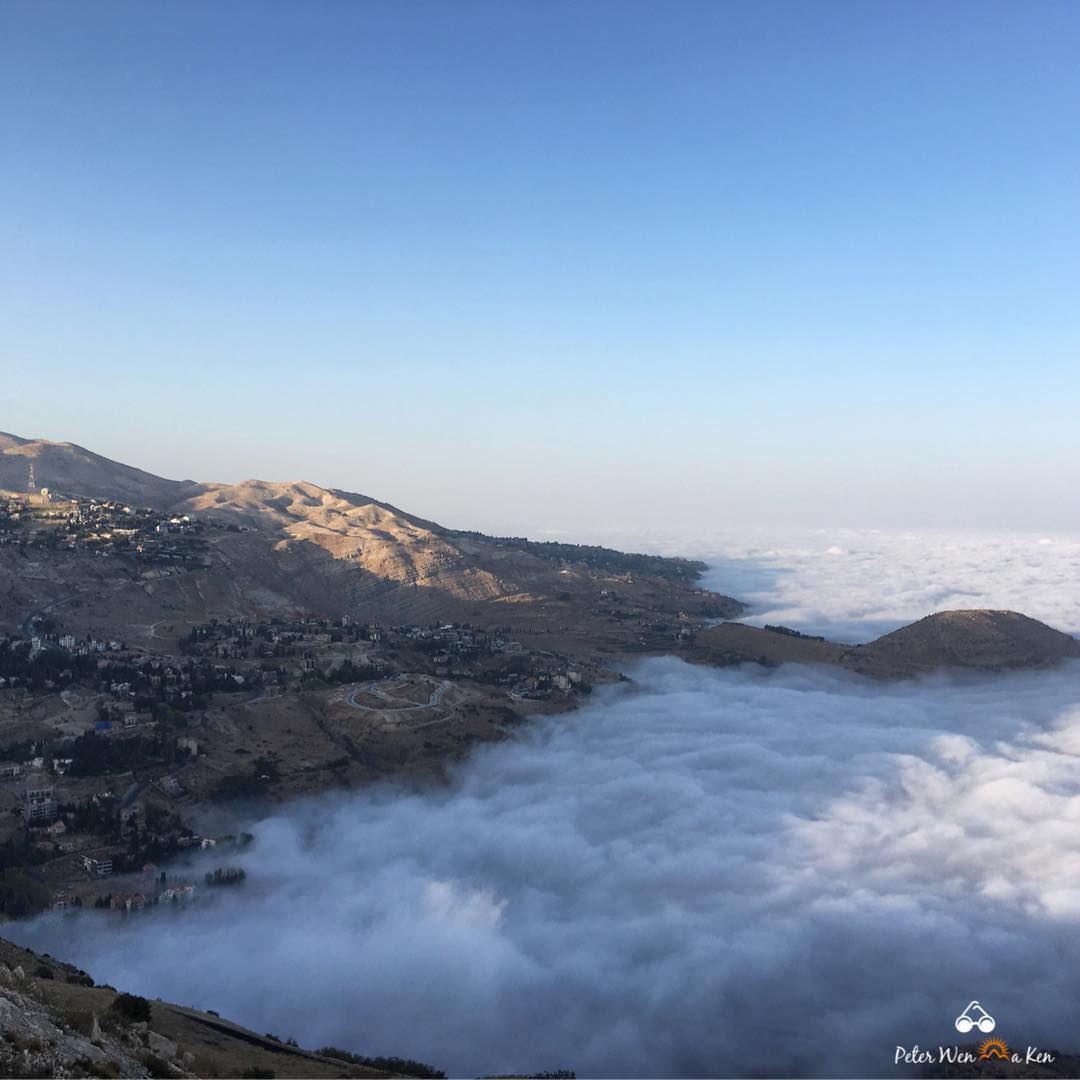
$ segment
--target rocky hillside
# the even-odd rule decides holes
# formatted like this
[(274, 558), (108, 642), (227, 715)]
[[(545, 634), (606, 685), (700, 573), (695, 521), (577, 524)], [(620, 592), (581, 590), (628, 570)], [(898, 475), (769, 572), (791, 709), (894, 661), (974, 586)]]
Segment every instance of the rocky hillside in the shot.
[(308, 544), (336, 561), (346, 562), (381, 580), (398, 584), (428, 584), (437, 580), (456, 597), (466, 599), (488, 599), (504, 595), (511, 586), (486, 569), (482, 570), (456, 545), (447, 539), (448, 533), (440, 526), (363, 495), (334, 491), (303, 482), (272, 483), (254, 480), (236, 485), (199, 485), (195, 493), (171, 509), (176, 512), (210, 515), (260, 533), (272, 540), (277, 553)]
[[(253, 480), (234, 485), (169, 481), (105, 459), (76, 446), (2, 436), (0, 487), (25, 491), (28, 463), (34, 461), (37, 482), (59, 496), (105, 498), (156, 509), (166, 515), (191, 515), (210, 523), (197, 566), (150, 567), (145, 560), (102, 559), (66, 542), (0, 547), (0, 592), (10, 625), (18, 625), (36, 610), (59, 616), (75, 631), (108, 629), (129, 638), (163, 620), (180, 625), (214, 617), (312, 613), (415, 625), (446, 620), (505, 626), (615, 649), (638, 638), (642, 627), (679, 618), (732, 617), (743, 608), (737, 601), (696, 587), (703, 564), (573, 544), (550, 544), (451, 530), (371, 497), (300, 482), (275, 483)], [(19, 529), (49, 528), (44, 507), (29, 516)]]
[(365, 1059), (358, 1055), (330, 1056), (328, 1051), (313, 1053), (269, 1035), (255, 1033), (210, 1013), (155, 1000), (150, 1001), (103, 986), (96, 986), (88, 974), (46, 955), (39, 955), (0, 938), (0, 1077), (335, 1077), (440, 1076), (437, 1070), (400, 1058)]

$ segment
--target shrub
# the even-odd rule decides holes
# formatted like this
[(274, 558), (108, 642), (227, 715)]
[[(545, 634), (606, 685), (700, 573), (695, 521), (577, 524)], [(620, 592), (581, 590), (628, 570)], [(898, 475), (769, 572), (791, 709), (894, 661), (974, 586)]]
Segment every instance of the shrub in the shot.
[(394, 1073), (402, 1076), (421, 1078), (421, 1080), (445, 1080), (446, 1076), (444, 1072), (422, 1062), (391, 1056), (369, 1056), (357, 1054), (328, 1045), (315, 1052), (320, 1055), (351, 1063)]
[(23, 872), (21, 867), (4, 866), (0, 871), (0, 913), (13, 918), (18, 918), (37, 913), (48, 908), (52, 899), (50, 891)]
[(276, 1074), (274, 1070), (251, 1066), (242, 1071), (239, 1076), (245, 1080), (274, 1080)]
[(54, 979), (54, 974), (51, 968), (45, 964), (38, 964), (33, 972), (38, 978), (45, 979)]
[(130, 1023), (143, 1022), (150, 1022), (152, 1015), (150, 1002), (139, 996), (127, 993), (120, 993), (112, 1002), (110, 1009), (116, 1016)]

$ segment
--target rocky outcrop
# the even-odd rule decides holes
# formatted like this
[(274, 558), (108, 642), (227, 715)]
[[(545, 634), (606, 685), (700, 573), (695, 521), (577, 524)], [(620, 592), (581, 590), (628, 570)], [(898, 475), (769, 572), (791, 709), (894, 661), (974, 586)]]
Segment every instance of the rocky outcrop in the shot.
[[(121, 1031), (103, 1032), (94, 1013), (84, 1033), (76, 1025), (82, 1022), (82, 1013), (49, 1003), (39, 992), (38, 979), (19, 974), (21, 967), (11, 968), (2, 963), (0, 973), (0, 1075), (29, 1077), (38, 1076), (64, 1077), (73, 1076), (150, 1076), (145, 1059), (146, 1048), (138, 1037)], [(178, 1077), (194, 1075), (183, 1068), (170, 1065), (170, 1073)]]

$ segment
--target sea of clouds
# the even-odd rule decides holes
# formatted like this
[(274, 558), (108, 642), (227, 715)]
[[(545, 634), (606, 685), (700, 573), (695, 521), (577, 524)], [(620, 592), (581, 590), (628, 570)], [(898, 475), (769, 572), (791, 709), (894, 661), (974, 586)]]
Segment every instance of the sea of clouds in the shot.
[(852, 643), (866, 641), (935, 611), (963, 608), (1002, 608), (1020, 611), (1067, 632), (1080, 635), (1080, 534), (996, 533), (949, 530), (891, 530), (817, 529), (781, 532), (723, 533), (676, 537), (652, 533), (612, 534), (595, 540), (630, 549), (694, 556), (710, 563), (704, 584), (747, 602), (751, 609), (744, 620), (755, 624), (778, 623)]
[[(1080, 662), (1050, 672), (874, 683), (845, 672), (798, 667), (715, 670), (654, 658), (627, 669), (634, 682), (604, 689), (581, 711), (533, 721), (515, 741), (481, 749), (457, 770), (449, 787), (421, 794), (384, 787), (291, 805), (253, 823), (257, 842), (234, 860), (249, 872), (249, 883), (184, 911), (160, 910), (124, 920), (113, 914), (54, 915), (4, 929), (9, 936), (74, 962), (121, 988), (218, 1011), (249, 1026), (302, 1042), (420, 1058), (460, 1075), (571, 1067), (581, 1076), (892, 1075), (895, 1048), (956, 1043), (953, 1018), (974, 997), (998, 1018), (997, 1033), (1013, 1044), (1077, 1048), (1080, 957)], [(891, 585), (918, 578), (919, 558), (881, 572), (880, 599), (874, 603), (865, 547), (850, 543), (855, 558), (808, 549), (803, 561), (745, 557), (744, 576), (781, 610), (853, 629), (893, 618), (913, 599), (889, 600)], [(1056, 601), (1046, 583), (1062, 571), (1002, 542), (951, 559), (1007, 568), (979, 594), (998, 607), (1027, 587), (1049, 607)], [(926, 556), (923, 594), (944, 595), (946, 571)], [(827, 559), (854, 564), (846, 609), (830, 588), (846, 579)], [(812, 605), (814, 581), (831, 586)], [(952, 587), (972, 589), (975, 571)]]

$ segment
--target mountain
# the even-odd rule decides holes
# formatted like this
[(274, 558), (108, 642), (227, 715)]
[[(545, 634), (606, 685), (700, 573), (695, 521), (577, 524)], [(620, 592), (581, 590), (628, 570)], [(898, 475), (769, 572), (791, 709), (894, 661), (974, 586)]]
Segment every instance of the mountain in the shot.
[[(234, 485), (167, 480), (97, 455), (76, 445), (0, 436), (0, 487), (24, 493), (31, 462), (38, 485), (52, 491), (52, 505), (32, 507), (17, 536), (39, 527), (41, 542), (0, 548), (0, 625), (17, 626), (36, 611), (59, 615), (72, 631), (108, 632), (131, 639), (166, 617), (179, 626), (218, 617), (293, 615), (307, 612), (369, 621), (420, 624), (443, 621), (507, 626), (555, 644), (618, 649), (638, 640), (643, 625), (683, 618), (732, 617), (743, 608), (736, 600), (696, 587), (703, 564), (582, 545), (544, 543), (452, 530), (369, 496), (298, 482), (248, 481)], [(205, 526), (194, 558), (151, 559), (153, 521), (112, 520), (110, 528), (146, 527), (129, 546), (133, 557), (103, 560), (66, 530), (62, 497), (93, 497), (154, 509), (165, 516), (191, 515)]]
[(834, 664), (876, 678), (907, 677), (942, 669), (989, 671), (1004, 671), (1047, 667), (1067, 659), (1080, 657), (1080, 641), (1018, 612), (996, 610), (954, 610), (935, 613), (864, 645), (850, 646), (804, 635), (783, 627), (758, 628), (739, 623), (722, 623), (699, 632), (684, 653), (689, 660), (719, 665), (754, 661), (771, 667), (785, 662)]
[(954, 610), (935, 613), (844, 654), (842, 661), (845, 666), (865, 674), (893, 677), (915, 675), (944, 667), (986, 671), (998, 671), (1046, 667), (1080, 655), (1080, 643), (1071, 636), (1017, 612), (1002, 610)]
[(251, 480), (237, 485), (199, 484), (190, 496), (172, 508), (173, 512), (208, 515), (251, 529), (273, 539), (277, 551), (284, 552), (297, 545), (311, 545), (334, 560), (346, 562), (386, 581), (401, 584), (429, 583), (440, 577), (443, 589), (462, 599), (487, 599), (504, 595), (511, 588), (490, 572), (478, 570), (472, 557), (447, 539), (449, 533), (440, 526), (363, 495), (334, 491), (303, 482), (273, 483)]
[(0, 489), (18, 492), (26, 492), (31, 464), (34, 468), (36, 485), (64, 493), (76, 493), (90, 498), (109, 499), (162, 508), (181, 499), (193, 482), (167, 480), (136, 468), (118, 463), (72, 443), (23, 438), (0, 431)]

